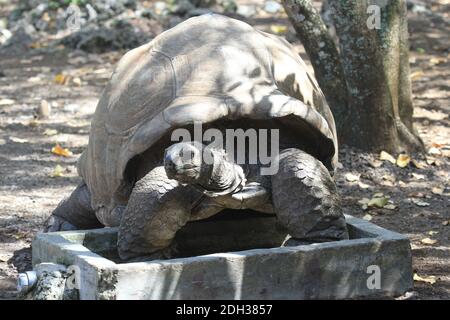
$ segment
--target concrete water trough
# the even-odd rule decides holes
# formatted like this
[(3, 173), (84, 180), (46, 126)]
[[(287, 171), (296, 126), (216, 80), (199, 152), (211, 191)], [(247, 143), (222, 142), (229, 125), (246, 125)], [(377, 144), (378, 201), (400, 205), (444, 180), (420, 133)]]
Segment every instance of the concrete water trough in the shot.
[(67, 266), (75, 265), (79, 271), (78, 286), (80, 299), (318, 299), (338, 299), (367, 297), (398, 296), (413, 287), (410, 243), (406, 237), (379, 227), (367, 221), (347, 216), (350, 240), (291, 247), (280, 247), (287, 234), (276, 222), (275, 217), (263, 215), (252, 215), (242, 218), (242, 214), (232, 214), (218, 219), (189, 223), (177, 234), (176, 241), (181, 256), (174, 259), (131, 263), (121, 263), (116, 256), (117, 229), (109, 228), (81, 231), (69, 231), (37, 235), (32, 246), (33, 266), (50, 262)]

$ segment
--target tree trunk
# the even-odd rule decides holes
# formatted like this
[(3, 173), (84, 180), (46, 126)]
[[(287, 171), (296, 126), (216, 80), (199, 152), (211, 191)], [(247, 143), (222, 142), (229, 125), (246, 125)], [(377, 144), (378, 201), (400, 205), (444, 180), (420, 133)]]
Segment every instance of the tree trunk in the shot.
[[(335, 114), (340, 142), (360, 148), (377, 151), (384, 150), (391, 152), (422, 150), (424, 146), (413, 129), (412, 113), (413, 109), (412, 101), (409, 62), (409, 53), (406, 4), (404, 0), (377, 1), (359, 0), (337, 0), (329, 2), (340, 46), (340, 53), (327, 42), (325, 46), (308, 45), (308, 41), (319, 41), (326, 38), (322, 31), (324, 25), (317, 12), (313, 9), (309, 0), (282, 0), (287, 12), (301, 40), (305, 42), (303, 38), (307, 37), (305, 48), (312, 61), (319, 82)], [(344, 76), (332, 69), (321, 60), (316, 58), (325, 55), (335, 56), (335, 58), (327, 58), (328, 62), (339, 60), (342, 66)], [(339, 82), (346, 81), (339, 87), (327, 85), (327, 78), (320, 75), (324, 73), (333, 76)], [(302, 12), (311, 12), (314, 17), (308, 20), (316, 26), (312, 28), (299, 19), (300, 15), (308, 16)], [(378, 3), (386, 5), (378, 7), (380, 11), (368, 12), (369, 5)], [(337, 96), (346, 98), (346, 105), (330, 100)], [(327, 92), (336, 89), (345, 91), (345, 93)], [(381, 24), (369, 23), (369, 19), (373, 19)], [(309, 29), (313, 30), (312, 35), (305, 32)]]
[(282, 1), (285, 9), (311, 61), (319, 84), (324, 93), (334, 115), (338, 134), (342, 133), (345, 129), (347, 116), (347, 90), (344, 72), (336, 45), (329, 32), (320, 15), (311, 4), (310, 0), (299, 0), (295, 1)]

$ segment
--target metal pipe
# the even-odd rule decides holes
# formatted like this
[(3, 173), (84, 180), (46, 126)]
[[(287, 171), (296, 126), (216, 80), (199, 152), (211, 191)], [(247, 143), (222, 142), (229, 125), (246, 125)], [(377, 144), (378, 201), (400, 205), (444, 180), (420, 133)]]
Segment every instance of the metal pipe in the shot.
[(34, 286), (37, 282), (37, 273), (34, 271), (28, 271), (24, 273), (20, 273), (17, 279), (17, 291), (22, 294), (25, 294), (29, 292)]

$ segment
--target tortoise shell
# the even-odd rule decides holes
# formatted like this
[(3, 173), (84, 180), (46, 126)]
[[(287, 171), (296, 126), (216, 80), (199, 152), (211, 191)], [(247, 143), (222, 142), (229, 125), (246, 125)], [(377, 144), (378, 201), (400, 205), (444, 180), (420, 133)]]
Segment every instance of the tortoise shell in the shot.
[(319, 158), (332, 172), (337, 161), (337, 143), (334, 120), (324, 96), (314, 78), (308, 73), (306, 65), (288, 42), (276, 36), (259, 31), (244, 22), (216, 14), (209, 14), (189, 19), (155, 38), (151, 42), (126, 53), (119, 62), (100, 99), (92, 121), (88, 146), (79, 159), (78, 170), (91, 192), (92, 205), (100, 221), (107, 226), (119, 225), (118, 219), (111, 216), (112, 209), (119, 204), (126, 204), (134, 182), (124, 178), (127, 166), (132, 159), (154, 147), (161, 138), (173, 130), (196, 122), (209, 123), (223, 119), (251, 118), (259, 120), (290, 117), (289, 126), (306, 125), (311, 128), (311, 137), (321, 150)]

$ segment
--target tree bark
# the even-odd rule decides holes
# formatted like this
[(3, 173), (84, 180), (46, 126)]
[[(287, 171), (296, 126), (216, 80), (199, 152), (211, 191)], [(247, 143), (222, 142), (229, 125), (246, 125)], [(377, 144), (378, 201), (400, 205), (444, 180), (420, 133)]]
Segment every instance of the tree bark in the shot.
[[(329, 2), (340, 46), (340, 52), (327, 41), (323, 29), (324, 25), (318, 13), (313, 9), (310, 0), (284, 0), (283, 3), (289, 16), (313, 63), (318, 80), (332, 108), (338, 124), (338, 134), (341, 142), (356, 147), (376, 151), (385, 150), (391, 152), (423, 150), (423, 144), (413, 128), (412, 112), (413, 108), (411, 93), (406, 5), (405, 0), (378, 1), (372, 0), (337, 0)], [(368, 20), (372, 16), (368, 12), (369, 5), (381, 3), (379, 17), (380, 25), (369, 27)], [(336, 63), (337, 60), (342, 67), (342, 74), (336, 65), (330, 69), (325, 63)], [(329, 77), (335, 77), (333, 82), (340, 82), (340, 86), (326, 84)], [(310, 41), (325, 42), (325, 46), (311, 44)], [(300, 14), (310, 18), (299, 21)], [(330, 56), (324, 61), (319, 57)], [(338, 90), (345, 92), (328, 92)], [(335, 100), (338, 96), (339, 105)]]
[(312, 63), (317, 80), (326, 97), (335, 118), (338, 135), (341, 135), (346, 129), (347, 110), (347, 93), (346, 82), (344, 72), (336, 45), (320, 15), (313, 6), (309, 0), (282, 0), (282, 3), (288, 16)]

